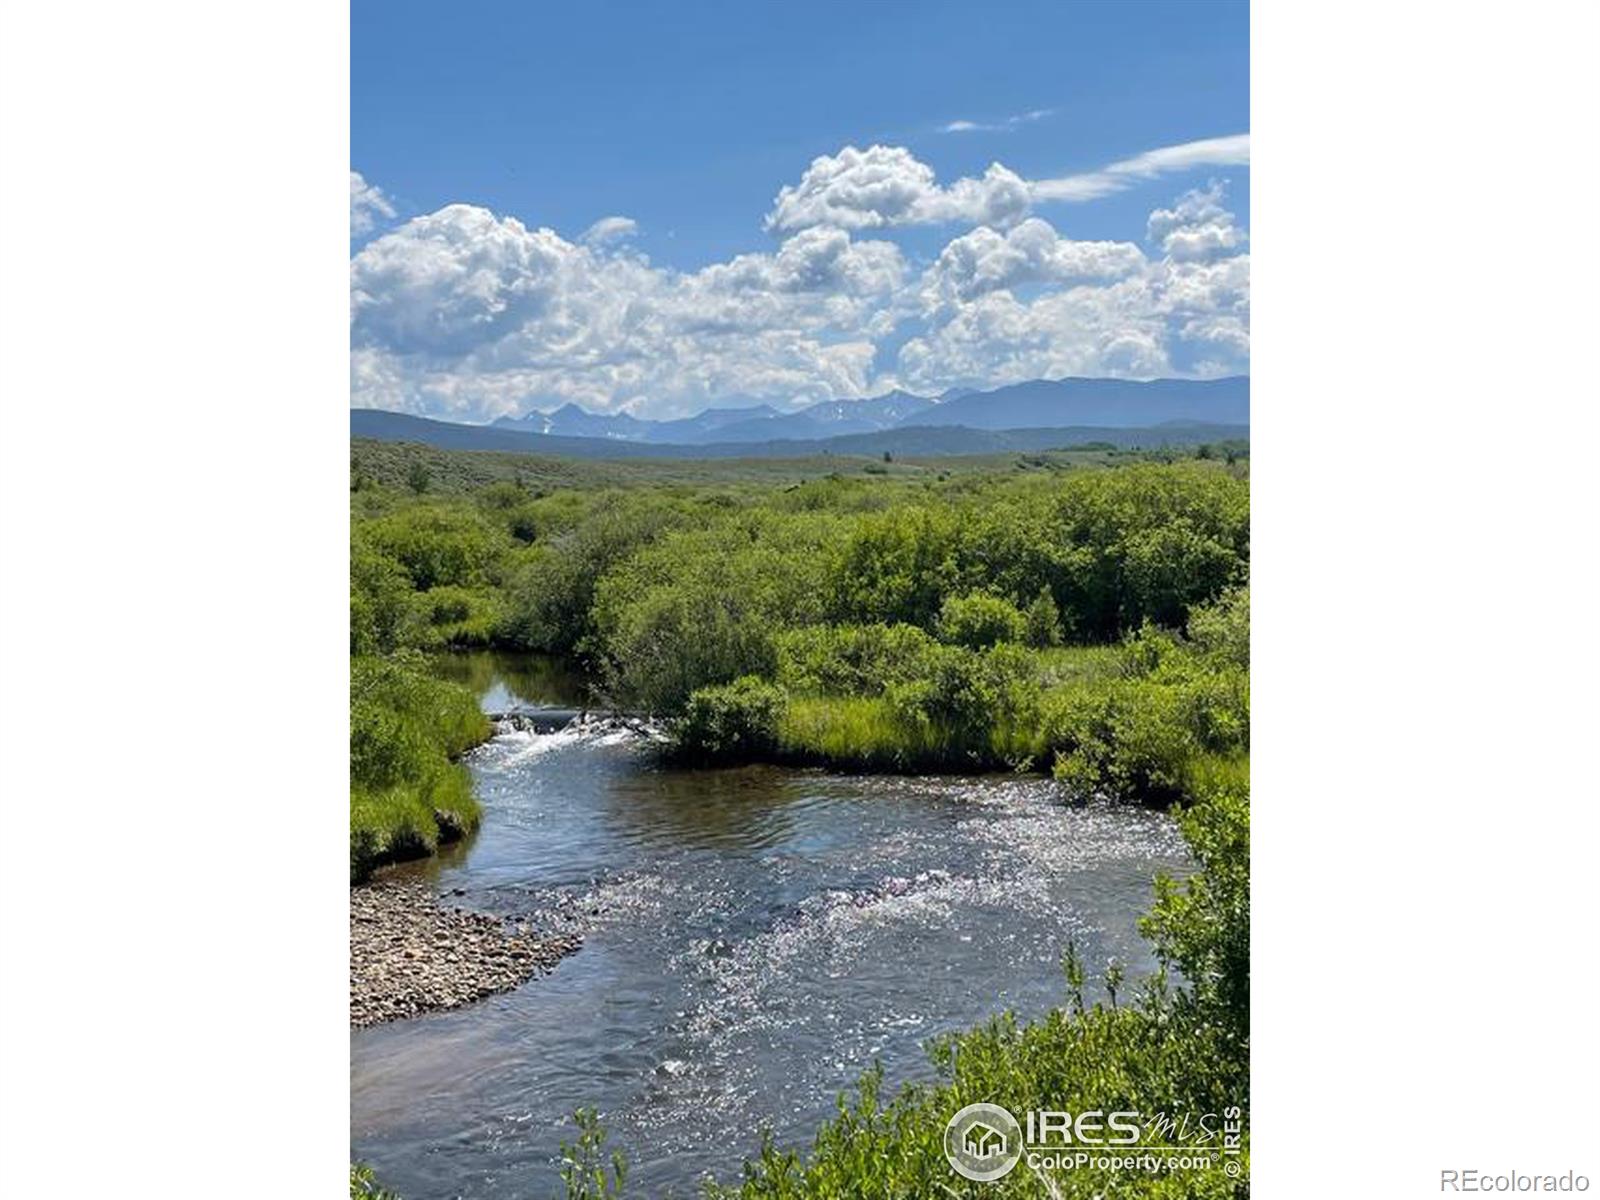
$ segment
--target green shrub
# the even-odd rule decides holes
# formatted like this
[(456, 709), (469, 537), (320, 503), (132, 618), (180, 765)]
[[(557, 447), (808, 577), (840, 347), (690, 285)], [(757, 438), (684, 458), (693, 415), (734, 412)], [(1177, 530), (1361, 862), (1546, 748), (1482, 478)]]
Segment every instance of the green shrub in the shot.
[(1174, 689), (1142, 681), (1115, 681), (1068, 695), (1062, 705), (1049, 710), (1046, 721), (1050, 741), (1057, 745), (1054, 775), (1083, 796), (1101, 795), (1117, 800), (1166, 804), (1183, 797), (1189, 761), (1200, 751), (1200, 743), (1186, 720), (1181, 695)]
[(821, 515), (734, 514), (700, 530), (674, 532), (620, 564), (600, 581), (594, 602), (594, 620), (609, 680), (621, 699), (657, 713), (677, 713), (695, 690), (754, 673), (770, 678), (777, 667), (775, 637), (785, 626), (817, 620), (821, 615), (821, 584), (825, 562), (820, 548), (833, 524)]
[(954, 514), (944, 507), (902, 507), (859, 518), (836, 555), (829, 571), (828, 591), (830, 615), (844, 623), (906, 623), (929, 627), (933, 623), (945, 594), (953, 588), (959, 576), (957, 522)]
[(442, 584), (466, 585), (480, 580), (498, 550), (490, 528), (478, 513), (465, 507), (423, 503), (408, 507), (363, 525), (361, 535), (377, 550), (398, 562), (408, 573), (416, 590), (426, 590)]
[(1007, 600), (989, 593), (979, 591), (960, 596), (948, 597), (942, 604), (936, 623), (936, 630), (940, 640), (976, 649), (986, 648), (1004, 642), (1021, 642), (1028, 626), (1024, 614)]
[[(1164, 805), (1188, 795), (1190, 766), (1202, 755), (1240, 755), (1249, 748), (1249, 676), (1226, 649), (1210, 649), (1148, 626), (1123, 643), (1119, 673), (1049, 690), (1042, 698), (1035, 753), (1054, 757), (1054, 774), (1080, 794)], [(1216, 608), (1198, 609), (1194, 618), (1204, 629), (1220, 619), (1230, 631), (1230, 636), (1248, 646), (1247, 598), (1241, 623), (1238, 597), (1229, 596)]]
[(670, 726), (675, 756), (697, 762), (740, 761), (772, 755), (779, 747), (778, 729), (788, 697), (782, 689), (755, 676), (744, 676), (729, 684), (698, 689), (690, 697), (682, 716)]
[(528, 507), (527, 518), (535, 526), (541, 519), (549, 524), (547, 538), (513, 576), (508, 591), (504, 636), (512, 646), (563, 655), (585, 651), (594, 628), (592, 611), (597, 585), (603, 575), (686, 518), (680, 504), (661, 496), (603, 492), (596, 499), (557, 494)]
[(878, 696), (891, 684), (909, 682), (923, 674), (939, 643), (917, 626), (872, 624), (859, 626), (816, 625), (785, 631), (775, 638), (777, 680), (796, 694), (823, 694), (843, 697)]
[(350, 650), (352, 654), (369, 655), (386, 653), (404, 645), (413, 644), (420, 623), (410, 577), (400, 563), (358, 538), (351, 545), (350, 617)]
[(1249, 757), (1205, 757), (1191, 764), (1190, 793), (1197, 801), (1179, 812), (1179, 826), (1200, 869), (1181, 883), (1166, 877), (1158, 879), (1154, 907), (1140, 925), (1164, 964), (1179, 969), (1200, 1003), (1221, 1013), (1226, 1031), (1238, 1041), (1238, 1052), (1244, 1054), (1249, 1031), (1250, 898), (1249, 873)]
[(1215, 603), (1197, 609), (1189, 615), (1188, 636), (1201, 651), (1218, 660), (1248, 671), (1250, 654), (1249, 587), (1242, 586), (1225, 591)]
[(489, 589), (473, 589), (451, 585), (440, 585), (420, 594), (419, 599), (428, 627), (424, 643), (429, 646), (487, 646), (493, 641), (503, 616), (503, 608), (497, 593)]
[(1063, 629), (1059, 610), (1049, 590), (1046, 586), (1042, 589), (1024, 612), (1024, 638), (1028, 645), (1041, 649), (1059, 645), (1063, 640)]
[(379, 1185), (370, 1167), (363, 1164), (350, 1164), (350, 1200), (400, 1200), (399, 1196)]
[(475, 828), (480, 816), (468, 773), (452, 760), (486, 738), (491, 730), (471, 691), (432, 676), (419, 656), (405, 652), (388, 659), (356, 658), (351, 659), (350, 748), (351, 821), (351, 879), (364, 879), (377, 864), (430, 854), (442, 841), (454, 840)]

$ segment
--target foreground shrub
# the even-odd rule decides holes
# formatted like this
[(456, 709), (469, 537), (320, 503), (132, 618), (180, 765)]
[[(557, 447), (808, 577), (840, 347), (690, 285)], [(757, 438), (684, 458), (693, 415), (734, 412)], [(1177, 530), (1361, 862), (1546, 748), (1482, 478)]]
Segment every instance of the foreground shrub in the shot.
[(350, 1200), (401, 1200), (398, 1195), (380, 1186), (375, 1177), (371, 1168), (363, 1164), (350, 1164)]
[(1223, 1024), (1241, 1054), (1246, 1052), (1249, 1024), (1250, 873), (1249, 868), (1249, 757), (1203, 756), (1190, 765), (1189, 794), (1198, 800), (1180, 811), (1178, 819), (1186, 841), (1201, 869), (1180, 883), (1166, 876), (1157, 880), (1156, 902), (1140, 929), (1152, 940), (1160, 960), (1179, 969), (1198, 997), (1222, 1016)]

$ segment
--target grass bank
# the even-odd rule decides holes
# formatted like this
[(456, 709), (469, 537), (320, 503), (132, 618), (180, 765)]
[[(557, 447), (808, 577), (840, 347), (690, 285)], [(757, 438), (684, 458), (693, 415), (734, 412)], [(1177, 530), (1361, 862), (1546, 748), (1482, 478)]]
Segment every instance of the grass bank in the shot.
[(386, 658), (352, 657), (350, 687), (350, 846), (352, 883), (365, 879), (378, 865), (426, 855), (476, 829), (481, 815), (467, 771), (456, 759), (489, 736), (492, 730), (470, 690), (435, 677), (419, 654), (401, 652)]

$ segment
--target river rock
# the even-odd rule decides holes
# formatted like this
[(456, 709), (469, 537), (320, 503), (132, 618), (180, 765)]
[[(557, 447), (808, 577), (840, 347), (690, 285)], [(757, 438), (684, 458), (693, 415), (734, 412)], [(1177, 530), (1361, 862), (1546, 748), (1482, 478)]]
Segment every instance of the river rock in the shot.
[(525, 918), (516, 926), (496, 915), (441, 906), (436, 890), (424, 880), (380, 880), (350, 889), (350, 1024), (356, 1028), (462, 1006), (511, 989), (548, 970), (581, 945), (581, 936), (574, 933), (541, 936), (531, 932)]

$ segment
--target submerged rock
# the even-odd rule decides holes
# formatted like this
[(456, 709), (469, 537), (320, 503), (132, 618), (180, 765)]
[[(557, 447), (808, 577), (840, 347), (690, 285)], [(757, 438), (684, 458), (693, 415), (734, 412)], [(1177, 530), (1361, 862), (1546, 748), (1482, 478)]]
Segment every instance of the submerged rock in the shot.
[(383, 880), (350, 889), (350, 1024), (357, 1028), (458, 1007), (514, 988), (535, 975), (544, 973), (582, 944), (580, 934), (540, 936), (491, 914), (442, 907), (432, 885), (416, 880)]

